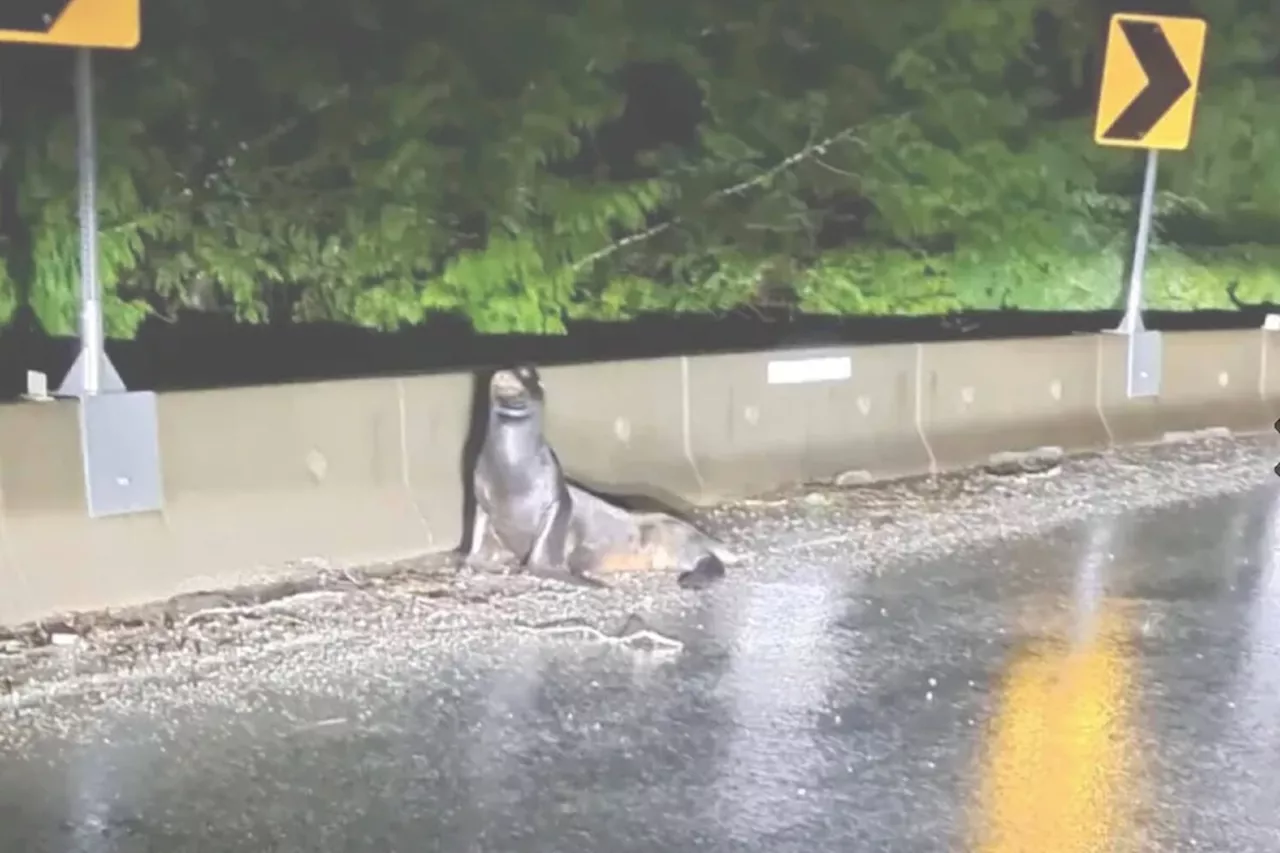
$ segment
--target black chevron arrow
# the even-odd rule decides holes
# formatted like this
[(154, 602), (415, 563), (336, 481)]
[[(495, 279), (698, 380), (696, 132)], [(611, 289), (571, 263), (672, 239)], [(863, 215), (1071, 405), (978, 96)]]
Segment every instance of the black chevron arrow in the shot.
[(40, 33), (48, 33), (66, 9), (75, 0), (0, 0), (0, 30)]
[(1121, 21), (1119, 24), (1147, 78), (1146, 86), (1116, 119), (1103, 136), (1110, 139), (1141, 140), (1167, 112), (1193, 85), (1159, 25), (1155, 23), (1143, 21)]

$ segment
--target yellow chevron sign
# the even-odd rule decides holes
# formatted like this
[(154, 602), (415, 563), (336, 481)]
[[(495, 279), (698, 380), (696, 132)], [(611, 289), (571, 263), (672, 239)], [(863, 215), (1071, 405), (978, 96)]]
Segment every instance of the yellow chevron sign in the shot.
[(133, 49), (140, 43), (140, 0), (0, 0), (0, 42), (9, 42), (93, 48)]
[(1096, 117), (1095, 140), (1098, 145), (1183, 151), (1189, 144), (1208, 25), (1201, 19), (1121, 13), (1111, 17)]

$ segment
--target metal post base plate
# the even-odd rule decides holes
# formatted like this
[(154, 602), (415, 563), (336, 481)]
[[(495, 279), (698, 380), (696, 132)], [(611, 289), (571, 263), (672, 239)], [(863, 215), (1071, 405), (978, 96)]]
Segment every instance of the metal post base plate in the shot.
[(157, 395), (149, 391), (87, 395), (80, 399), (80, 428), (88, 513), (90, 518), (97, 518), (162, 510), (164, 504), (158, 436)]
[[(89, 356), (87, 349), (82, 347), (73, 364), (55, 393), (57, 397), (83, 398), (87, 396), (85, 385), (86, 362)], [(101, 364), (99, 372), (99, 386), (98, 391), (108, 393), (125, 392), (126, 386), (104, 350), (101, 354)]]

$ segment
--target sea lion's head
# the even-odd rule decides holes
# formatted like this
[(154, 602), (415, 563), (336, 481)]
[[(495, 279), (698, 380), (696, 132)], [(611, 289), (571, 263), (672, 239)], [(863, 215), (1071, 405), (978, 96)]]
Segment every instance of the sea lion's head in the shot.
[(490, 382), (490, 403), (497, 416), (504, 420), (522, 420), (535, 414), (541, 407), (544, 396), (541, 381), (537, 369), (530, 365), (521, 365), (499, 370), (494, 373)]

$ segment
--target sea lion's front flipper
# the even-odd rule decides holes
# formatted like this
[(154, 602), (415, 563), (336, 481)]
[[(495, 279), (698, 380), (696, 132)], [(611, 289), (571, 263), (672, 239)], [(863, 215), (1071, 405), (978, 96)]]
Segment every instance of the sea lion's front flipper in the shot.
[[(588, 574), (595, 565), (593, 560), (583, 558), (584, 551), (579, 548), (570, 553), (559, 563), (553, 563), (548, 559), (541, 562), (530, 560), (524, 564), (524, 569), (534, 576), (555, 580), (571, 585), (596, 589), (607, 588), (607, 584)], [(561, 539), (561, 551), (568, 550), (567, 535)]]
[(491, 526), (491, 522), (487, 513), (477, 500), (474, 504), (472, 521), (469, 533), (469, 541), (462, 555), (466, 564), (472, 564), (477, 558), (484, 543), (485, 538)]
[(572, 507), (566, 492), (559, 501), (548, 508), (529, 554), (522, 564), (523, 570), (535, 576), (556, 580), (571, 585), (592, 588), (605, 588), (606, 584), (586, 574), (580, 561), (566, 553), (569, 549), (568, 541), (572, 519)]
[(522, 561), (522, 567), (528, 570), (539, 572), (553, 571), (566, 572), (567, 542), (572, 513), (572, 502), (566, 490), (561, 489), (557, 498), (544, 510), (532, 545)]
[(593, 563), (589, 559), (583, 560), (585, 550), (577, 547), (571, 548), (569, 543), (573, 521), (573, 507), (570, 496), (566, 489), (554, 504), (547, 509), (532, 547), (521, 568), (536, 576), (555, 580), (571, 585), (592, 588), (605, 588), (609, 585), (587, 574)]

